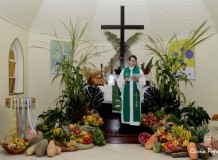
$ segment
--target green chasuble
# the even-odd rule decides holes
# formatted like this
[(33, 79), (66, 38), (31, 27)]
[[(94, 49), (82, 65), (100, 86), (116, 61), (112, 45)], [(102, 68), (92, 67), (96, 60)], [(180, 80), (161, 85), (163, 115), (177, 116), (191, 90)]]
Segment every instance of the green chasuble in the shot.
[[(137, 82), (135, 81), (128, 81), (124, 84), (123, 97), (122, 114), (124, 123), (129, 123), (135, 125), (139, 125), (140, 122), (141, 108), (140, 93), (137, 87)], [(127, 68), (125, 68), (123, 73), (124, 79), (129, 78), (130, 78), (131, 73), (132, 74), (140, 74), (140, 69), (137, 67), (132, 68), (132, 70), (131, 70), (128, 66)], [(132, 71), (132, 73), (130, 72)]]

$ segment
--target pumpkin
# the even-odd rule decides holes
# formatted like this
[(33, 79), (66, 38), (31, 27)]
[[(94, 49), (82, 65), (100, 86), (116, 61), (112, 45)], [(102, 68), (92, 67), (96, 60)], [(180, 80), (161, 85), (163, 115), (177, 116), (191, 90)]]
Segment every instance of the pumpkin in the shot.
[(151, 148), (152, 150), (153, 144), (154, 143), (158, 141), (158, 140), (156, 136), (152, 135), (145, 144), (145, 148), (150, 150)]
[(48, 140), (47, 139), (43, 139), (41, 140), (40, 140), (36, 146), (35, 152), (36, 156), (40, 157), (45, 155), (47, 150), (48, 144)]
[(193, 142), (189, 142), (187, 146), (187, 149), (191, 160), (197, 160), (198, 158), (197, 147), (195, 143)]
[(56, 146), (53, 140), (51, 140), (48, 145), (47, 150), (47, 156), (52, 157), (54, 157), (55, 156), (57, 151)]
[(161, 143), (159, 142), (154, 142), (153, 145), (153, 151), (157, 153), (159, 153), (161, 149)]

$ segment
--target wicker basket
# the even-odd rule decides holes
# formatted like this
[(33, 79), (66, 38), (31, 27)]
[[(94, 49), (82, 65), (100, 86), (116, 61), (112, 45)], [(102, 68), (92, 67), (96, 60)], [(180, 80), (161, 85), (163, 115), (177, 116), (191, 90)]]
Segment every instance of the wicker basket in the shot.
[(140, 136), (144, 135), (148, 135), (151, 136), (151, 134), (149, 134), (146, 132), (141, 132), (143, 133), (139, 134), (138, 139), (141, 144), (144, 145), (145, 143), (141, 141)]
[[(10, 131), (6, 134), (4, 141), (3, 139), (3, 143), (1, 143), (1, 145), (8, 153), (13, 154), (18, 154), (22, 153), (26, 151), (27, 147), (23, 148), (17, 148), (11, 149), (13, 148), (8, 148), (8, 143), (10, 140), (9, 135), (13, 132), (17, 130), (15, 129), (14, 129)], [(22, 133), (24, 133), (23, 130)], [(14, 138), (16, 138), (15, 135)]]
[(8, 148), (6, 144), (5, 146), (4, 143), (2, 146), (8, 153), (13, 154), (20, 154), (26, 151), (27, 148), (13, 149)]
[(175, 148), (174, 150), (172, 150), (161, 148), (162, 151), (168, 154), (170, 154), (180, 152), (186, 152), (187, 150), (187, 148), (179, 147)]

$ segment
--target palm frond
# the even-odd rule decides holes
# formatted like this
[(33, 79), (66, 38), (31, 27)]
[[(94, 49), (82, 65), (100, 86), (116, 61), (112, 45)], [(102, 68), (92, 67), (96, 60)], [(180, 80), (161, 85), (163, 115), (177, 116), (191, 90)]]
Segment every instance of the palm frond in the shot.
[(125, 46), (129, 46), (130, 47), (135, 44), (140, 40), (142, 35), (144, 34), (142, 33), (138, 32), (136, 33), (129, 38), (128, 39), (125, 43)]
[(108, 31), (107, 31), (103, 34), (107, 37), (106, 38), (111, 44), (116, 51), (119, 52), (120, 44), (120, 38), (116, 37), (118, 36), (113, 33)]

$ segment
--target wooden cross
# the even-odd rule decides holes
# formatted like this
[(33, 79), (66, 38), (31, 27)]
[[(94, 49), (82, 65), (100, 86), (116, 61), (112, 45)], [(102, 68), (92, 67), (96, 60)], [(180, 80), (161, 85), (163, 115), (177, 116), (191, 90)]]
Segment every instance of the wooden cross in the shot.
[(121, 69), (124, 68), (124, 57), (125, 41), (125, 29), (144, 29), (144, 25), (125, 25), (125, 21), (124, 6), (121, 6), (120, 24), (121, 25), (101, 25), (101, 29), (120, 29), (120, 65)]

